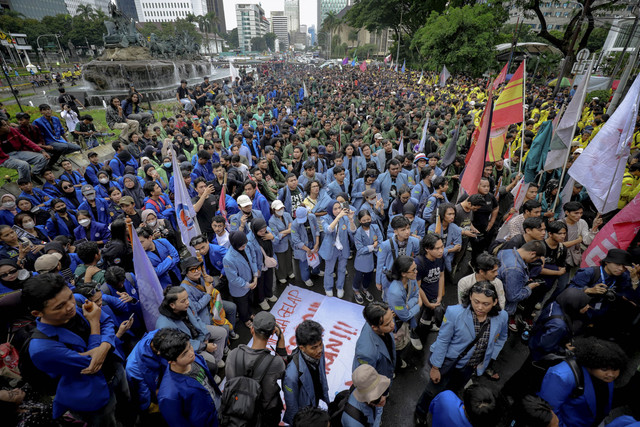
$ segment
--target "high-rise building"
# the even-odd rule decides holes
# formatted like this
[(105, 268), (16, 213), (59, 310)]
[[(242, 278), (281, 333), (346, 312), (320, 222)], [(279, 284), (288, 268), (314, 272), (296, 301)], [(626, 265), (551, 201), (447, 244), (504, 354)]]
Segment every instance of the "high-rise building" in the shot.
[(311, 25), (308, 29), (308, 32), (310, 36), (310, 45), (313, 46), (317, 44), (317, 38), (316, 29), (315, 25)]
[(68, 13), (73, 16), (77, 14), (77, 7), (80, 5), (90, 5), (95, 10), (101, 10), (108, 15), (109, 9), (110, 0), (65, 0), (66, 5), (68, 10)]
[(264, 9), (259, 4), (236, 4), (235, 7), (238, 32), (239, 48), (242, 52), (248, 52), (252, 50), (251, 39), (255, 37), (262, 37), (269, 31), (270, 27), (269, 22), (265, 15)]
[(348, 0), (317, 0), (317, 26), (318, 32), (322, 27), (322, 23), (326, 17), (329, 12), (333, 12), (337, 14), (348, 5)]
[(46, 16), (54, 16), (60, 14), (69, 14), (64, 0), (8, 0), (8, 2), (3, 2), (3, 7), (5, 3), (10, 10), (14, 11), (23, 15), (24, 17), (39, 20)]
[(122, 12), (126, 16), (134, 20), (135, 21), (139, 21), (137, 13), (136, 5), (135, 4), (135, 0), (116, 0), (117, 9)]
[(177, 2), (165, 2), (150, 0), (135, 0), (138, 18), (139, 22), (173, 22), (179, 18), (184, 19), (190, 13), (197, 16), (205, 15), (207, 12), (207, 0), (181, 0)]
[(272, 11), (270, 15), (271, 23), (271, 32), (275, 33), (279, 42), (280, 50), (284, 50), (288, 48), (289, 42), (289, 35), (288, 18), (285, 16), (284, 11)]
[(215, 13), (217, 18), (216, 23), (216, 27), (218, 34), (223, 35), (221, 34), (226, 34), (226, 26), (225, 15), (224, 11), (223, 0), (206, 0), (207, 10), (208, 13)]
[(284, 0), (284, 15), (288, 18), (289, 22), (289, 32), (298, 32), (300, 25), (300, 15), (299, 0)]

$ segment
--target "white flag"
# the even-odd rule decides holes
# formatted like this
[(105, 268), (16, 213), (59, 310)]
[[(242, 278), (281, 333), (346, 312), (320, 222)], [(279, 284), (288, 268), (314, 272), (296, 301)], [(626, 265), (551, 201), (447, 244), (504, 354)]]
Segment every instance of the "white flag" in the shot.
[[(429, 123), (429, 118), (427, 118), (424, 125), (421, 140), (419, 146), (418, 152), (422, 153), (424, 151), (426, 140), (427, 131)], [(455, 144), (455, 141), (450, 142)], [(428, 154), (430, 153), (425, 153)]]
[(451, 75), (447, 69), (446, 66), (443, 66), (442, 72), (440, 74), (440, 79), (439, 86), (441, 87), (445, 87), (446, 83), (446, 81)]
[(307, 83), (303, 82), (303, 95), (305, 99), (308, 98), (309, 94), (307, 89), (306, 84)]
[(405, 145), (403, 137), (401, 136), (400, 138), (398, 150), (399, 155), (404, 155), (405, 151), (405, 149), (404, 145)]
[(559, 123), (554, 136), (550, 144), (550, 149), (545, 160), (544, 170), (547, 171), (563, 167), (567, 154), (567, 150), (570, 150), (576, 123), (580, 120), (589, 81), (591, 66), (587, 74), (580, 83), (572, 99), (564, 113)]
[(638, 104), (640, 92), (640, 75), (638, 75), (624, 99), (609, 119), (573, 164), (567, 173), (585, 187), (598, 212), (604, 214), (616, 209), (620, 196), (622, 180), (630, 150), (634, 127), (638, 112)]
[(187, 247), (194, 257), (195, 255), (194, 249), (189, 244), (192, 238), (201, 234), (195, 211), (180, 170), (177, 160), (177, 156), (175, 152), (172, 148), (172, 159), (174, 182), (175, 206), (176, 218), (183, 242)]
[(417, 83), (419, 86), (422, 82), (423, 78), (423, 73), (422, 71), (419, 79)]
[(235, 81), (236, 77), (239, 77), (239, 73), (238, 71), (233, 64), (231, 60), (229, 60), (229, 64), (230, 76), (233, 84)]

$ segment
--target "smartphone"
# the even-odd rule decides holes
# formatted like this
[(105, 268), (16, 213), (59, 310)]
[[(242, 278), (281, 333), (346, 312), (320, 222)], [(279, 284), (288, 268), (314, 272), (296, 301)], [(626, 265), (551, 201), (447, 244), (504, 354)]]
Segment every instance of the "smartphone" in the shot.
[(349, 207), (350, 207), (348, 202), (343, 202), (341, 203), (342, 209), (349, 209)]
[(131, 324), (132, 323), (134, 319), (135, 313), (132, 313), (127, 322), (129, 323), (127, 324)]

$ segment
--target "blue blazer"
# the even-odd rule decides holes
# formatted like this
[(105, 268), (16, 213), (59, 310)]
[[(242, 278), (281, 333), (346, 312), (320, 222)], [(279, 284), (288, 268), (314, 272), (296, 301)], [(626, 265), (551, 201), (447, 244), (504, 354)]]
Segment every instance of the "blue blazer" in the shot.
[(348, 399), (348, 403), (353, 406), (364, 414), (367, 420), (367, 425), (363, 426), (360, 422), (351, 417), (347, 412), (343, 412), (341, 420), (343, 427), (379, 427), (381, 423), (382, 412), (383, 408), (378, 407), (374, 408), (366, 403), (360, 402), (356, 399), (352, 393)]
[[(40, 205), (50, 206), (50, 201), (52, 197), (41, 189), (36, 187), (33, 190), (33, 195), (30, 195), (24, 192), (25, 191), (21, 192), (18, 198), (25, 198), (31, 201), (31, 202), (34, 207)], [(49, 200), (45, 200), (45, 198), (49, 198)]]
[(187, 291), (189, 302), (189, 306), (202, 322), (203, 324), (208, 325), (212, 324), (212, 320), (209, 308), (209, 303), (211, 299), (211, 295), (195, 287), (203, 282), (202, 279), (197, 283), (192, 281), (185, 276), (180, 285)]
[(343, 191), (339, 184), (336, 180), (331, 181), (331, 182), (327, 185), (326, 190), (329, 195), (332, 199), (335, 199), (338, 195), (339, 194), (344, 192), (345, 193), (349, 194), (349, 181), (346, 177), (343, 183), (343, 184), (345, 188)]
[[(109, 195), (107, 189), (109, 188), (105, 189), (105, 186), (101, 184), (98, 184), (93, 187), (96, 191), (97, 198), (101, 198), (105, 199), (109, 197)], [(107, 187), (113, 187), (117, 188), (122, 192), (123, 189), (121, 185), (116, 181), (111, 181), (107, 184)]]
[(383, 217), (369, 202), (364, 202), (361, 206), (358, 211), (358, 213), (363, 210), (365, 210), (368, 212), (372, 219), (372, 224), (373, 224), (377, 225), (382, 231), (383, 227)]
[[(454, 223), (450, 223), (448, 227), (447, 234), (447, 238), (445, 243), (444, 254), (445, 266), (447, 271), (451, 272), (452, 268), (452, 263), (454, 259), (456, 253), (449, 253), (449, 250), (453, 248), (453, 246), (462, 244), (461, 228)], [(429, 225), (428, 231), (431, 233), (435, 233), (436, 223)]]
[(157, 218), (171, 220), (173, 225), (176, 221), (175, 214), (175, 210), (169, 198), (166, 194), (161, 194), (160, 198), (165, 204), (155, 202), (155, 201), (148, 197), (146, 197), (144, 202), (145, 204), (144, 209), (149, 209), (153, 210), (156, 214)]
[[(445, 359), (455, 359), (476, 336), (473, 321), (473, 316), (470, 306), (466, 308), (460, 305), (454, 305), (448, 307), (436, 341), (431, 345), (430, 365), (441, 368)], [(490, 317), (490, 337), (483, 363), (478, 365), (477, 372), (479, 376), (483, 374), (491, 359), (497, 358), (508, 336), (508, 313), (502, 309), (496, 317)], [(456, 367), (461, 368), (467, 364), (474, 352), (475, 346), (457, 363)]]
[(171, 279), (168, 273), (171, 269), (178, 277), (182, 277), (178, 267), (179, 255), (176, 249), (164, 238), (154, 239), (154, 243), (159, 256), (155, 253), (151, 251), (146, 252), (149, 259), (154, 268), (163, 289), (171, 284)]
[[(415, 216), (411, 224), (410, 231), (410, 235), (417, 235), (420, 240), (425, 237), (426, 231), (426, 223), (421, 217)], [(394, 215), (389, 217), (389, 225), (387, 229), (387, 237), (392, 238), (395, 234), (393, 229), (390, 224), (392, 219), (398, 215)]]
[[(323, 229), (324, 233), (318, 253), (325, 260), (340, 257), (344, 259), (348, 258), (350, 254), (350, 247), (349, 240), (352, 233), (350, 229), (349, 219), (346, 216), (341, 218), (336, 226), (336, 230), (330, 231), (329, 226), (333, 220), (329, 214), (323, 220)], [(338, 236), (342, 245), (342, 250), (339, 251), (335, 246), (335, 243)]]
[(100, 222), (95, 221), (91, 221), (91, 223), (89, 226), (89, 230), (88, 234), (86, 230), (83, 226), (79, 225), (74, 229), (74, 235), (76, 240), (85, 239), (92, 241), (102, 241), (106, 242), (110, 240), (111, 236), (110, 230), (107, 225)]
[[(569, 364), (565, 361), (550, 368), (544, 377), (540, 391), (538, 395), (549, 403), (558, 417), (560, 427), (588, 427), (594, 424), (596, 407), (596, 397), (591, 377), (586, 369), (582, 367), (584, 382), (584, 393), (576, 398), (571, 398), (571, 393), (577, 385)], [(609, 395), (605, 407), (604, 413), (607, 414), (611, 411), (614, 383), (608, 383)]]
[[(327, 185), (335, 181), (334, 171), (334, 167), (330, 167), (327, 171), (325, 175)], [(345, 178), (344, 183), (348, 188), (348, 186), (351, 181), (350, 173), (345, 167)]]
[[(351, 194), (351, 202), (358, 211), (364, 202), (364, 199), (362, 194), (365, 190), (365, 178), (358, 178), (354, 182)], [(376, 193), (380, 193), (379, 183), (375, 180), (371, 187), (375, 189)]]
[(152, 340), (158, 330), (156, 329), (145, 334), (128, 356), (125, 369), (128, 381), (131, 387), (132, 396), (139, 405), (140, 410), (146, 410), (149, 406), (152, 400), (156, 401), (156, 391), (160, 384), (160, 380), (168, 365), (166, 360), (153, 352), (150, 346)]
[[(248, 241), (247, 248), (244, 250), (249, 250), (252, 254), (254, 258), (257, 269), (257, 271), (262, 272), (264, 265), (264, 257), (259, 243), (257, 240), (256, 236), (252, 231), (247, 235)], [(271, 231), (268, 229), (269, 233)]]
[(120, 160), (116, 154), (109, 162), (109, 166), (111, 167), (112, 171), (112, 176), (118, 178), (122, 177), (125, 173), (124, 172), (125, 166), (130, 165), (136, 170), (138, 169), (138, 164), (136, 160), (132, 157), (126, 164)]
[[(381, 148), (375, 152), (375, 156), (374, 158), (377, 164), (379, 172), (383, 172), (387, 170), (386, 165), (386, 158), (385, 154), (384, 149)], [(396, 149), (392, 149), (392, 159), (398, 157), (399, 153)]]
[[(564, 345), (568, 339), (572, 334), (570, 327), (566, 324), (563, 311), (559, 304), (554, 301), (543, 308), (536, 319), (536, 323), (544, 323), (544, 327), (533, 328), (536, 333), (532, 334), (528, 343), (531, 353), (532, 360), (539, 360), (546, 355), (553, 353), (559, 353), (564, 352)], [(546, 319), (552, 316), (561, 316), (550, 319)]]
[(443, 203), (449, 203), (447, 196), (443, 192), (444, 199), (436, 198), (433, 194), (428, 198), (424, 209), (422, 213), (417, 211), (417, 215), (421, 215), (424, 220), (430, 223), (433, 212), (435, 211), (437, 216), (437, 210), (439, 206)]
[[(54, 213), (52, 217), (47, 220), (46, 225), (47, 234), (51, 237), (61, 235), (71, 236), (74, 230), (69, 230), (66, 224), (60, 217), (58, 213)], [(75, 215), (69, 212), (68, 214), (70, 218), (74, 225), (74, 229), (79, 226)]]
[[(383, 289), (387, 289), (390, 283), (386, 277), (385, 272), (391, 269), (394, 259), (391, 249), (391, 245), (389, 239), (388, 239), (379, 245), (378, 249), (376, 273), (376, 284), (382, 284)], [(420, 253), (420, 241), (411, 235), (408, 240), (406, 251), (406, 255), (414, 258)], [(398, 245), (395, 237), (393, 242), (396, 255), (398, 254)]]
[[(49, 183), (50, 182), (45, 182), (42, 187), (42, 190), (48, 195), (52, 198), (57, 198), (62, 197), (62, 194), (60, 190), (54, 185)], [(56, 183), (60, 182), (56, 179)]]
[(374, 242), (378, 241), (378, 245), (381, 245), (384, 240), (382, 233), (378, 226), (375, 224), (370, 224), (369, 236), (362, 227), (358, 227), (354, 235), (356, 254), (354, 261), (354, 270), (365, 273), (372, 272), (375, 266), (374, 261), (374, 253), (377, 251), (373, 247)]
[(87, 183), (83, 176), (77, 171), (72, 171), (71, 173), (67, 172), (63, 172), (59, 177), (60, 180), (65, 179), (73, 184), (74, 186), (80, 184), (85, 184)]
[[(392, 179), (389, 172), (385, 172), (378, 176), (377, 181), (380, 189), (380, 193), (384, 202), (384, 210), (386, 211), (389, 206), (389, 194), (391, 189), (392, 183)], [(397, 174), (395, 187), (399, 190), (402, 185), (406, 185), (411, 188), (407, 175), (401, 172)]]
[(97, 165), (90, 164), (86, 168), (84, 175), (86, 182), (90, 184), (95, 186), (99, 185), (99, 181), (97, 175), (98, 172), (102, 169), (104, 165), (103, 163), (98, 163)]
[[(278, 192), (277, 198), (282, 201), (285, 207), (285, 211), (293, 216), (291, 198), (291, 191), (287, 185), (283, 186)], [(307, 196), (303, 188), (298, 184), (298, 188), (301, 192), (303, 199)]]
[(33, 125), (35, 125), (41, 132), (46, 145), (50, 145), (53, 143), (69, 143), (61, 137), (66, 133), (64, 129), (59, 118), (55, 116), (51, 116), (52, 122), (50, 123), (43, 115), (33, 121)]
[[(54, 326), (43, 323), (37, 318), (37, 327), (41, 332), (50, 337), (57, 337), (57, 339), (33, 339), (30, 344), (29, 351), (33, 364), (39, 369), (51, 376), (60, 378), (53, 404), (53, 418), (57, 419), (68, 410), (79, 411), (96, 411), (108, 404), (110, 397), (110, 389), (102, 371), (92, 375), (84, 375), (79, 372), (90, 365), (91, 360), (90, 356), (83, 356), (79, 354), (98, 347), (102, 342), (107, 342), (115, 348), (115, 325), (106, 313), (102, 312), (100, 318), (101, 335), (90, 335), (87, 343), (73, 332), (61, 326)], [(79, 310), (75, 313), (83, 321), (88, 323)]]
[(156, 329), (168, 328), (173, 329), (178, 329), (190, 336), (190, 341), (196, 353), (199, 353), (201, 349), (206, 346), (205, 338), (209, 335), (205, 324), (200, 319), (190, 306), (187, 310), (187, 314), (189, 321), (198, 333), (196, 336), (193, 336), (190, 329), (184, 321), (180, 320), (175, 320), (164, 315), (160, 314), (156, 322)]
[(84, 201), (79, 205), (78, 210), (88, 210), (93, 221), (97, 221), (104, 224), (111, 224), (111, 218), (109, 214), (109, 203), (107, 200), (97, 197), (95, 200), (96, 203), (97, 217), (95, 217), (91, 208), (88, 201)]
[(390, 354), (383, 338), (376, 334), (368, 323), (365, 323), (363, 327), (356, 343), (356, 347), (352, 367), (352, 371), (363, 364), (367, 364), (373, 366), (379, 374), (387, 376), (392, 381), (396, 363), (396, 348), (393, 333), (389, 333), (392, 346), (392, 352)]
[(466, 416), (462, 400), (452, 391), (446, 390), (437, 395), (432, 401), (429, 408), (429, 411), (432, 415), (432, 427), (473, 427)]
[[(212, 265), (217, 269), (224, 275), (223, 259), (227, 252), (227, 249), (223, 246), (213, 243), (209, 243), (209, 251), (207, 255)], [(207, 268), (206, 263), (202, 263), (206, 273), (211, 275), (215, 272), (208, 271)]]
[(263, 195), (258, 191), (256, 191), (255, 195), (252, 201), (254, 208), (259, 210), (266, 222), (268, 223), (271, 216), (271, 211), (269, 202), (264, 195)]
[[(70, 212), (76, 213), (78, 208), (75, 207), (70, 200), (70, 199), (62, 195), (60, 198), (65, 204)], [(81, 192), (80, 188), (76, 188), (75, 191), (77, 200), (81, 203), (84, 201), (84, 197)]]
[(248, 244), (244, 251), (250, 263), (236, 250), (232, 247), (229, 248), (223, 260), (226, 276), (228, 280), (230, 294), (234, 297), (241, 297), (247, 294), (250, 290), (249, 286), (259, 271), (252, 251)]
[[(160, 411), (168, 424), (173, 427), (218, 427), (219, 423), (216, 406), (208, 390), (195, 379), (190, 376), (176, 373), (167, 368), (158, 392), (158, 400)], [(195, 362), (203, 368), (217, 395), (221, 394), (204, 360), (200, 355), (196, 355)]]
[[(229, 218), (229, 231), (238, 231), (241, 223), (241, 219), (244, 214), (241, 210)], [(260, 210), (252, 209), (252, 214), (254, 218), (259, 218), (264, 219), (264, 218)], [(246, 223), (244, 229), (244, 234), (247, 235), (250, 231), (249, 227)]]
[(308, 215), (308, 221), (310, 225), (313, 241), (309, 242), (305, 226), (305, 224), (301, 224), (296, 221), (293, 221), (291, 237), (291, 242), (293, 249), (293, 254), (295, 259), (302, 261), (306, 261), (306, 252), (301, 248), (305, 246), (312, 249), (315, 244), (315, 239), (319, 234), (318, 224), (315, 215)]
[(270, 220), (268, 222), (269, 227), (274, 235), (273, 247), (275, 253), (281, 253), (285, 252), (290, 247), (291, 239), (291, 234), (285, 235), (287, 236), (282, 236), (281, 232), (287, 229), (289, 224), (293, 222), (291, 215), (285, 211), (281, 218), (277, 217), (275, 214), (271, 216)]
[[(316, 172), (313, 179), (317, 180), (320, 184), (320, 188), (323, 189), (325, 186), (325, 178), (323, 174), (317, 171)], [(305, 175), (304, 170), (298, 179), (298, 184), (304, 188), (305, 188), (310, 179)]]
[(416, 315), (420, 312), (421, 308), (418, 304), (419, 294), (420, 287), (415, 280), (409, 281), (407, 290), (406, 291), (401, 280), (394, 280), (389, 286), (386, 292), (386, 298), (389, 306), (399, 319), (405, 322), (409, 322), (412, 330), (417, 326)]
[[(14, 214), (7, 210), (0, 210), (0, 224), (12, 226), (14, 225), (14, 219), (15, 215)], [(18, 210), (17, 207), (16, 210)]]
[(421, 180), (413, 186), (411, 197), (412, 197), (418, 200), (418, 204), (417, 209), (420, 204), (426, 204), (426, 200), (430, 197), (431, 191), (424, 182)]
[(215, 176), (212, 171), (209, 163), (207, 163), (203, 165), (199, 163), (196, 163), (192, 173), (196, 175), (196, 177), (201, 177), (205, 179), (207, 181), (211, 181), (215, 180)]
[[(295, 352), (301, 352), (301, 350), (297, 349), (292, 353), (292, 357), (299, 357), (299, 361), (298, 368), (293, 360), (288, 364), (285, 373), (283, 384), (283, 389), (286, 409), (283, 420), (287, 423), (291, 424), (296, 413), (302, 408), (309, 406), (314, 407), (316, 402), (315, 390), (312, 377), (304, 357), (300, 354), (296, 356)], [(320, 381), (322, 389), (322, 396), (317, 396), (319, 400), (323, 400), (325, 403), (329, 402), (328, 386), (326, 374), (325, 357), (323, 351), (318, 368)]]

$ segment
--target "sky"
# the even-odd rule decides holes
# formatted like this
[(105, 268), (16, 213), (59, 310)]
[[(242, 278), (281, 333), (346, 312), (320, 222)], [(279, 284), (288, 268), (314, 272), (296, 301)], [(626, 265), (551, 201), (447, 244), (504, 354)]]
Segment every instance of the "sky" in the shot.
[[(265, 11), (265, 15), (269, 20), (271, 11), (284, 11), (284, 0), (263, 0), (259, 1), (253, 0), (223, 0), (227, 32), (237, 27), (235, 8), (235, 4), (260, 4)], [(317, 0), (299, 0), (300, 6), (300, 24), (310, 26), (316, 24), (317, 6)]]

